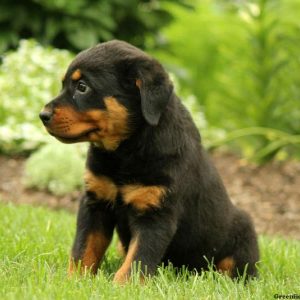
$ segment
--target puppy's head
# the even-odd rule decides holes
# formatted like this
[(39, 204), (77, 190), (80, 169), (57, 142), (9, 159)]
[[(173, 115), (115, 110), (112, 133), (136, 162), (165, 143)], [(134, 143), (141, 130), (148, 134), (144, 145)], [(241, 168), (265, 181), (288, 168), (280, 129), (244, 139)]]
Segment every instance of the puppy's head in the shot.
[(121, 142), (129, 137), (142, 123), (151, 126), (156, 126), (159, 122), (161, 116), (166, 107), (172, 92), (173, 88), (167, 74), (159, 63), (140, 50), (124, 42), (118, 41), (103, 43), (80, 53), (70, 65), (62, 82), (62, 90), (56, 98), (46, 105), (40, 114), (41, 119), (49, 133), (64, 143), (72, 143), (86, 141), (97, 143), (107, 150), (115, 150)]

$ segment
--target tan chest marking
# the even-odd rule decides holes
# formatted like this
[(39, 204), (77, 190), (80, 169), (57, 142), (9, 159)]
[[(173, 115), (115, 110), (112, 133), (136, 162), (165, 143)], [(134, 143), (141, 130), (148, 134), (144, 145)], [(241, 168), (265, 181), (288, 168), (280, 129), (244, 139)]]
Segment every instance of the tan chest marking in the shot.
[(95, 193), (98, 199), (114, 202), (117, 196), (118, 191), (117, 187), (110, 178), (107, 177), (102, 175), (97, 176), (92, 173), (91, 171), (87, 170), (86, 171), (84, 176), (85, 186), (85, 187), (87, 191)]
[(126, 204), (130, 204), (136, 208), (136, 209), (141, 211), (146, 210), (152, 207), (160, 207), (162, 200), (166, 193), (166, 188), (162, 186), (144, 186), (135, 184), (133, 185), (126, 185), (120, 188), (121, 193), (123, 198), (123, 200)]
[(114, 202), (119, 192), (121, 193), (124, 203), (128, 205), (131, 205), (138, 210), (142, 211), (146, 210), (150, 208), (160, 207), (161, 202), (167, 191), (165, 187), (161, 186), (145, 186), (138, 184), (125, 185), (118, 188), (115, 183), (109, 178), (105, 176), (101, 175), (94, 175), (90, 170), (86, 170), (84, 175), (85, 187), (86, 191), (95, 193), (96, 197), (100, 200), (102, 200)]

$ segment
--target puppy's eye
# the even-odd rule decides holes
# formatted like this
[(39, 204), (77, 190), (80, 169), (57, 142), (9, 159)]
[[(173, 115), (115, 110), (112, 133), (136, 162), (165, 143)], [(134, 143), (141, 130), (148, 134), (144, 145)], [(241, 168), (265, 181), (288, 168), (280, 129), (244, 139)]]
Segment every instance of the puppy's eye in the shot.
[(77, 86), (77, 90), (81, 93), (86, 93), (88, 90), (88, 86), (83, 81), (79, 81), (78, 85)]

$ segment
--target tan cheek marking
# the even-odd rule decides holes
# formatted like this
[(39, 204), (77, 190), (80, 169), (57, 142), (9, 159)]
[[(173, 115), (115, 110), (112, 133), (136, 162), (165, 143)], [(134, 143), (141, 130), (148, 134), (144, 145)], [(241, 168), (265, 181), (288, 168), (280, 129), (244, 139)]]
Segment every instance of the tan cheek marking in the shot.
[(126, 108), (118, 102), (115, 98), (111, 97), (106, 97), (104, 101), (106, 105), (108, 114), (108, 124), (107, 129), (111, 136), (117, 136), (121, 138), (124, 138), (128, 133), (128, 113)]
[(88, 139), (90, 142), (94, 142), (105, 149), (113, 151), (119, 146), (119, 144), (129, 136), (130, 131), (128, 127), (128, 113), (126, 108), (122, 105), (113, 97), (106, 97), (104, 100), (106, 106), (106, 110), (101, 110), (99, 109), (88, 111), (84, 113), (78, 113), (73, 108), (68, 106), (56, 108), (51, 129), (55, 133), (60, 134), (60, 133), (67, 137), (79, 135), (83, 132), (92, 129), (98, 129), (100, 130), (89, 134)]
[(115, 200), (117, 196), (118, 190), (116, 186), (113, 182), (112, 180), (105, 176), (97, 176), (92, 173), (88, 170), (86, 170), (84, 177), (85, 184), (86, 188), (87, 191), (94, 192), (96, 195), (98, 199), (100, 199), (110, 201), (115, 201)]
[(88, 130), (95, 129), (96, 127), (89, 118), (89, 117), (82, 113), (81, 114), (75, 111), (72, 107), (68, 106), (62, 106), (55, 108), (54, 112), (53, 120), (49, 128), (54, 133), (64, 136), (68, 137), (69, 136), (76, 136)]
[(132, 205), (137, 209), (142, 211), (152, 207), (159, 207), (161, 203), (161, 201), (163, 197), (166, 193), (166, 188), (161, 186), (151, 186), (131, 185), (122, 186), (120, 190), (123, 197), (123, 199), (126, 204), (130, 204)]
[(115, 150), (119, 146), (120, 142), (124, 140), (128, 137), (129, 133), (128, 122), (128, 113), (126, 108), (122, 105), (113, 97), (105, 97), (104, 100), (106, 107), (106, 111), (99, 112), (95, 111), (91, 111), (89, 114), (90, 117), (94, 119), (101, 131), (91, 134), (90, 139), (94, 142), (98, 143), (103, 146), (107, 150)]
[[(87, 271), (91, 271), (91, 273), (95, 274), (104, 255), (107, 248), (108, 248), (111, 239), (108, 239), (102, 234), (98, 232), (93, 232), (88, 236), (85, 248), (84, 253), (81, 260), (81, 266), (80, 273), (86, 273)], [(74, 262), (72, 258), (70, 258), (69, 269), (69, 276), (77, 270), (78, 264)]]
[(235, 265), (235, 262), (233, 258), (231, 257), (226, 257), (217, 264), (217, 270), (222, 273), (229, 275), (231, 278), (233, 270), (233, 269)]
[(130, 243), (129, 247), (125, 260), (120, 268), (115, 275), (113, 281), (120, 284), (124, 284), (125, 283), (129, 280), (130, 276), (131, 266), (134, 261), (135, 257), (138, 247), (138, 239), (136, 236)]
[(75, 81), (79, 80), (82, 76), (80, 69), (77, 69), (72, 73), (71, 78), (71, 79)]

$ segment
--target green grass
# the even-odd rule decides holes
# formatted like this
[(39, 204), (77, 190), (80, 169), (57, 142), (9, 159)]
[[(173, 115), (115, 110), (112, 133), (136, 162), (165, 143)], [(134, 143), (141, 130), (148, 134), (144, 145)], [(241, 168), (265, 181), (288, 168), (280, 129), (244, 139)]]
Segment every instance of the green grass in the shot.
[(260, 237), (261, 258), (259, 279), (252, 281), (246, 285), (235, 282), (226, 277), (213, 272), (206, 272), (202, 274), (193, 275), (183, 271), (179, 277), (170, 269), (159, 269), (158, 275), (146, 281), (146, 285), (140, 286), (136, 280), (122, 287), (112, 283), (112, 276), (120, 264), (120, 260), (115, 249), (115, 241), (110, 248), (100, 271), (96, 277), (92, 276), (68, 278), (66, 272), (69, 252), (75, 228), (75, 216), (63, 211), (53, 211), (43, 208), (35, 208), (28, 206), (5, 205), (0, 203), (0, 299), (81, 299), (222, 299), (273, 299), (274, 294), (299, 294), (300, 288), (300, 242), (267, 237)]

